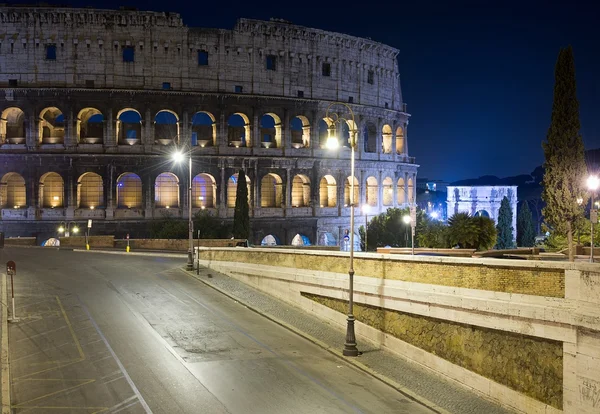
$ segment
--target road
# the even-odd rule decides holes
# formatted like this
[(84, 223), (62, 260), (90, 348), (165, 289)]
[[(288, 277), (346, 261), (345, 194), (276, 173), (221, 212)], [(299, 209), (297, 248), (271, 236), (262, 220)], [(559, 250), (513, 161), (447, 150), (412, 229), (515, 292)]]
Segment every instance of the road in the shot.
[(16, 313), (19, 321), (9, 325), (13, 413), (88, 413), (276, 413), (430, 413), (430, 410), (306, 340), (251, 311), (194, 279), (181, 270), (184, 259), (96, 254), (52, 249), (4, 248), (0, 258), (4, 261), (13, 260), (18, 264), (15, 285)]

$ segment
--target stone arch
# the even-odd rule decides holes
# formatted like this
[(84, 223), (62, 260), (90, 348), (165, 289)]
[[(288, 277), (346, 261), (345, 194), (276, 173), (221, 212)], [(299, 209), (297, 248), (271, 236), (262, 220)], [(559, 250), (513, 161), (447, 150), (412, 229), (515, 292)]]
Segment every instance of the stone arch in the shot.
[(309, 238), (303, 234), (297, 233), (292, 240), (291, 245), (294, 246), (308, 246), (312, 245)]
[(404, 129), (400, 126), (398, 126), (396, 130), (396, 153), (399, 154), (405, 154), (406, 150), (404, 133)]
[(104, 130), (104, 117), (100, 110), (90, 107), (80, 110), (77, 116), (76, 129), (76, 135), (78, 139), (78, 142), (89, 144), (98, 144), (103, 142)]
[(283, 199), (282, 188), (282, 180), (280, 176), (276, 174), (272, 173), (268, 173), (262, 178), (261, 183), (261, 200), (260, 198), (261, 207), (268, 208), (276, 208), (281, 207)]
[(212, 175), (205, 173), (200, 173), (193, 178), (192, 189), (193, 207), (202, 209), (207, 208), (215, 208), (216, 192), (216, 181)]
[[(234, 173), (228, 180), (227, 187), (227, 208), (233, 208), (235, 207), (237, 187), (238, 183), (238, 173)], [(251, 195), (251, 181), (249, 177), (245, 174), (248, 190), (248, 202), (250, 205)]]
[(261, 242), (261, 246), (270, 246), (279, 245), (281, 244), (279, 238), (275, 235), (269, 234), (263, 238)]
[(409, 177), (408, 180), (408, 202), (412, 204), (413, 203), (415, 202), (414, 195), (415, 197), (414, 186), (414, 182), (412, 177)]
[(366, 203), (370, 206), (374, 207), (378, 206), (378, 197), (379, 189), (378, 180), (373, 176), (369, 176), (366, 181)]
[(48, 172), (41, 176), (39, 182), (39, 200), (41, 208), (49, 208), (64, 207), (64, 180), (58, 173), (52, 172)]
[(0, 206), (3, 208), (13, 208), (17, 209), (27, 206), (25, 179), (19, 174), (14, 172), (10, 172), (3, 175), (0, 181)]
[(141, 143), (142, 119), (141, 113), (132, 108), (124, 108), (117, 113), (116, 132), (117, 141), (119, 145), (135, 145)]
[(311, 191), (309, 178), (305, 175), (299, 174), (293, 177), (292, 184), (291, 201), (292, 207), (310, 207), (310, 195)]
[(196, 146), (197, 145), (201, 147), (212, 146), (216, 146), (216, 136), (217, 130), (216, 119), (212, 113), (205, 111), (200, 111), (195, 113), (192, 118), (191, 133), (192, 145)]
[(260, 122), (260, 132), (261, 146), (265, 148), (280, 148), (282, 145), (281, 139), (282, 131), (282, 127), (281, 120), (279, 116), (273, 113), (266, 113), (261, 117)]
[(155, 180), (155, 206), (159, 208), (164, 208), (179, 207), (179, 180), (177, 176), (170, 172), (164, 172), (159, 174)]
[(347, 177), (344, 188), (344, 207), (349, 207), (351, 204), (351, 183), (354, 182), (354, 199), (352, 204), (356, 207), (359, 203), (360, 193), (359, 183), (356, 177)]
[(101, 176), (92, 172), (88, 172), (81, 175), (78, 180), (77, 187), (77, 204), (78, 208), (86, 208), (93, 209), (101, 207), (104, 207), (104, 191), (103, 180)]
[(337, 207), (337, 186), (336, 181), (334, 177), (330, 175), (325, 175), (320, 181), (319, 187), (320, 207)]
[(63, 113), (56, 107), (47, 107), (40, 112), (39, 121), (39, 142), (43, 144), (64, 144), (65, 128), (65, 118)]
[(117, 180), (117, 208), (142, 208), (142, 181), (138, 175), (130, 172), (127, 172), (120, 175)]
[(247, 115), (238, 112), (233, 114), (229, 117), (227, 122), (228, 130), (228, 145), (234, 147), (251, 147), (250, 121)]
[(177, 114), (174, 111), (167, 109), (159, 110), (154, 118), (154, 141), (156, 144), (165, 145), (178, 144), (180, 131), (179, 118)]
[(329, 126), (333, 125), (333, 120), (330, 118), (325, 117), (325, 118), (320, 119), (318, 123), (318, 129), (319, 145), (321, 148), (325, 148), (326, 146), (327, 141), (329, 133)]
[(310, 148), (310, 123), (307, 117), (302, 115), (298, 115), (292, 119), (290, 124), (291, 136), (291, 143), (294, 148)]
[(383, 198), (382, 202), (383, 206), (389, 206), (393, 205), (393, 181), (391, 177), (385, 177), (382, 184), (383, 186)]
[(391, 154), (392, 152), (392, 129), (390, 125), (386, 124), (382, 127), (382, 152), (386, 154)]
[(9, 107), (2, 111), (0, 118), (0, 143), (17, 144), (24, 144), (26, 140), (25, 121), (25, 114), (20, 108), (14, 107)]
[(368, 121), (365, 124), (363, 131), (363, 135), (364, 151), (367, 153), (375, 153), (377, 148), (377, 129), (376, 125), (372, 122)]
[(399, 178), (397, 182), (397, 203), (400, 204), (404, 204), (407, 202), (406, 199), (406, 195), (405, 182), (404, 178)]

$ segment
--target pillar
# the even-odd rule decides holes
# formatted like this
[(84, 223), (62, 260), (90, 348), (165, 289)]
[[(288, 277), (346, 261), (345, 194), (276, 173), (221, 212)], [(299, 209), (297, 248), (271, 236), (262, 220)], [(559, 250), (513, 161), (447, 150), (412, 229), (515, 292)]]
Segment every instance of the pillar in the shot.
[(103, 132), (104, 132), (103, 141), (105, 147), (113, 146), (117, 146), (116, 126), (116, 122), (113, 118), (113, 113), (112, 108), (108, 113), (106, 119), (104, 119), (104, 125)]
[[(260, 133), (260, 120), (258, 112), (254, 107), (253, 112), (251, 120), (252, 120), (251, 131), (251, 135), (252, 135), (249, 146), (256, 148), (261, 148), (262, 137)], [(248, 136), (246, 136), (246, 141), (248, 146)]]
[(26, 137), (26, 144), (28, 148), (33, 149), (39, 145), (39, 124), (37, 116), (33, 114), (28, 114), (25, 119)]
[(142, 135), (141, 140), (142, 145), (147, 146), (152, 146), (154, 143), (154, 122), (151, 111), (148, 108), (145, 113), (145, 116), (143, 124), (143, 131)]

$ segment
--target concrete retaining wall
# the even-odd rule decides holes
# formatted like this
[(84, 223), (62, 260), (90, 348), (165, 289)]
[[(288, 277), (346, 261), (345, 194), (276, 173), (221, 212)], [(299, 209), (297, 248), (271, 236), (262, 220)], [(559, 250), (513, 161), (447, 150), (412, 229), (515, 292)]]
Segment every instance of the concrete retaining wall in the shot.
[[(369, 340), (477, 391), (488, 398), (524, 413), (600, 413), (600, 266), (594, 264), (494, 259), (468, 259), (448, 257), (423, 257), (357, 253), (354, 265), (357, 332), (361, 341)], [(345, 308), (348, 297), (348, 253), (287, 250), (214, 248), (200, 250), (201, 263), (236, 278), (337, 324), (345, 327)]]
[(5, 245), (10, 246), (36, 246), (36, 238), (34, 237), (19, 237), (15, 238), (6, 238), (5, 241)]
[[(114, 236), (89, 236), (89, 243), (91, 248), (110, 248), (114, 247)], [(62, 247), (85, 248), (86, 242), (85, 236), (72, 236), (68, 237), (64, 237), (60, 238), (60, 246)]]

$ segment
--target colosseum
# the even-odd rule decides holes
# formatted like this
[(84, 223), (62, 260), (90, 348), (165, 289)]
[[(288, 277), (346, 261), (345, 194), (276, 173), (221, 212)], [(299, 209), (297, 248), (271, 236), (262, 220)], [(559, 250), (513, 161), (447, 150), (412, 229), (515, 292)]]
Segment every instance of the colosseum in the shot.
[[(272, 239), (281, 244), (339, 245), (350, 225), (350, 205), (370, 205), (371, 215), (414, 202), (417, 166), (408, 153), (407, 130), (409, 117), (401, 92), (397, 49), (366, 39), (295, 25), (277, 18), (270, 21), (239, 19), (232, 30), (187, 27), (179, 14), (142, 11), (2, 6), (0, 10), (0, 155), (0, 180), (1, 230), (8, 236), (52, 237), (61, 223), (94, 221), (92, 234), (148, 236), (148, 221), (166, 216), (186, 219), (190, 202), (194, 213), (203, 209), (225, 222), (232, 221), (239, 170), (247, 175), (253, 243)], [(341, 148), (334, 152), (324, 146), (332, 120), (326, 110), (334, 101), (348, 104), (355, 116), (335, 125)], [(188, 163), (174, 164), (171, 154), (180, 148), (192, 157), (192, 198), (188, 197), (189, 177)], [(358, 130), (355, 176), (351, 178), (349, 133)], [(351, 179), (357, 187), (354, 200), (349, 200)]]

